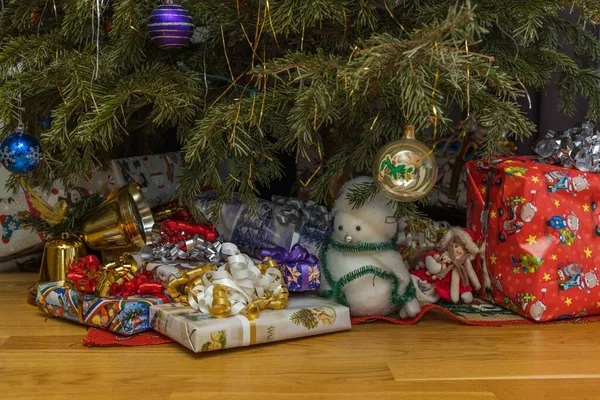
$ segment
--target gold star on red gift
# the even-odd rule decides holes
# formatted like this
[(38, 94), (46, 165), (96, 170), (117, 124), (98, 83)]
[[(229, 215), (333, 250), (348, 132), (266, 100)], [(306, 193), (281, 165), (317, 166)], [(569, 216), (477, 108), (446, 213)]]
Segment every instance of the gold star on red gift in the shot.
[(497, 256), (494, 255), (496, 254), (492, 254), (491, 256), (490, 254), (490, 263), (493, 265), (495, 265), (497, 260)]
[(589, 212), (590, 208), (591, 207), (587, 204), (584, 204), (582, 207), (584, 212)]
[(536, 238), (537, 240), (537, 236), (535, 235), (529, 235), (529, 236), (526, 240), (530, 247), (531, 246), (534, 244), (538, 244)]
[(560, 206), (560, 202), (559, 200), (555, 200), (554, 203), (555, 206), (558, 207)]
[(548, 273), (544, 273), (543, 280), (547, 282), (551, 279), (550, 274)]
[(587, 258), (591, 258), (592, 256), (592, 250), (588, 247), (584, 250), (586, 257)]
[(554, 261), (558, 260), (557, 259), (557, 255), (556, 254), (552, 254), (551, 256), (551, 260)]
[(531, 180), (533, 183), (537, 183), (539, 182), (539, 178), (537, 176), (533, 176), (531, 179)]
[(570, 306), (572, 303), (572, 299), (568, 297), (567, 297), (565, 301), (563, 302), (568, 306)]
[(490, 217), (493, 219), (497, 217), (497, 214), (493, 209), (490, 214)]

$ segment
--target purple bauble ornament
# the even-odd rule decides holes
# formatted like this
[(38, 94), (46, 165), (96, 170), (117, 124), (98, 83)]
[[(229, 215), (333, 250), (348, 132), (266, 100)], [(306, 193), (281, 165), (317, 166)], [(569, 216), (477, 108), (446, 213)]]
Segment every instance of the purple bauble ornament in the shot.
[(181, 48), (188, 44), (193, 33), (194, 29), (193, 19), (188, 11), (179, 5), (170, 3), (159, 5), (148, 17), (148, 31), (154, 44), (161, 48), (169, 50)]

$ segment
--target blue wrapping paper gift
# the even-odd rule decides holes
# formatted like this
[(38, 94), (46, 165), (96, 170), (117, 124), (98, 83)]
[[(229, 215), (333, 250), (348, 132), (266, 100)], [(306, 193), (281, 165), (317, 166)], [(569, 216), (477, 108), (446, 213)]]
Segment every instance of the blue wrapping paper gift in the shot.
[[(258, 199), (255, 213), (248, 206), (240, 202), (239, 196), (235, 196), (231, 204), (224, 205), (220, 207), (219, 221), (216, 226), (223, 240), (235, 243), (241, 251), (257, 259), (262, 249), (280, 246), (289, 251), (296, 243), (300, 244), (313, 254), (319, 254), (320, 247), (325, 240), (330, 229), (331, 221), (331, 216), (324, 207), (312, 202), (306, 202), (295, 199), (274, 196), (272, 201)], [(211, 191), (201, 193), (196, 199), (195, 206), (204, 214), (206, 218), (210, 218), (210, 211), (214, 208), (216, 201), (216, 193)]]
[(132, 296), (126, 299), (116, 297), (102, 298), (80, 292), (65, 286), (62, 282), (41, 283), (38, 287), (37, 303), (40, 310), (52, 315), (100, 328), (124, 335), (131, 335), (150, 329), (149, 312), (152, 305), (162, 304), (163, 300), (157, 297), (145, 296)]
[(263, 260), (267, 257), (271, 258), (279, 264), (287, 286), (288, 290), (294, 292), (315, 291), (319, 289), (321, 277), (321, 270), (316, 257), (308, 252), (306, 249), (299, 244), (295, 244), (289, 252), (284, 247), (279, 247), (264, 249), (260, 254), (260, 259)]

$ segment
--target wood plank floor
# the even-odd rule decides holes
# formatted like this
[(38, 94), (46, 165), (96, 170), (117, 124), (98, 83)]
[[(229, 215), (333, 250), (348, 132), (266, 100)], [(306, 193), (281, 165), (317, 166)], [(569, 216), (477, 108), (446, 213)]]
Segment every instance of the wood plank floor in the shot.
[(0, 274), (0, 399), (168, 399), (172, 400), (223, 399), (423, 399), (600, 399), (600, 324), (510, 327), (467, 327), (438, 314), (427, 315), (417, 326), (402, 327), (379, 323), (356, 326), (348, 332), (200, 355), (194, 354), (178, 344), (130, 348), (88, 348), (80, 344), (87, 328), (77, 324), (50, 318), (25, 303), (27, 287), (37, 278), (32, 274)]

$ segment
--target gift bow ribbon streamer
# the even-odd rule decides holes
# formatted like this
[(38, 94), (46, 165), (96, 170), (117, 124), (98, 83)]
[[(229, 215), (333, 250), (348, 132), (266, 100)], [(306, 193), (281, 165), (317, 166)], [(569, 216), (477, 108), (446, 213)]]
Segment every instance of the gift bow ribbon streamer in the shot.
[[(229, 243), (223, 243), (222, 253), (228, 255), (227, 263), (216, 268), (204, 267), (185, 273), (194, 278), (188, 282), (186, 287), (187, 299), (191, 307), (203, 313), (221, 318), (233, 315), (245, 314), (251, 320), (257, 318), (263, 309), (283, 309), (287, 304), (289, 293), (284, 284), (282, 275), (277, 262), (271, 259), (265, 259), (262, 264), (256, 265), (246, 254), (241, 254), (236, 245)], [(185, 283), (186, 276), (178, 284)], [(182, 299), (182, 294), (177, 298)]]
[(308, 290), (310, 279), (309, 273), (310, 273), (309, 267), (318, 264), (318, 259), (299, 244), (295, 244), (289, 252), (285, 248), (278, 246), (274, 248), (263, 249), (260, 254), (260, 259), (270, 258), (277, 262), (282, 268), (286, 268), (286, 265), (296, 266), (302, 275), (302, 285), (301, 290), (304, 291)]
[(85, 256), (74, 262), (67, 272), (66, 281), (68, 285), (72, 288), (87, 294), (93, 294), (98, 297), (127, 297), (137, 295), (147, 295), (162, 298), (166, 300), (162, 294), (162, 283), (151, 281), (146, 276), (137, 272), (138, 267), (136, 262), (130, 254), (126, 253), (120, 257), (119, 263), (114, 262), (102, 265), (96, 256), (92, 255)]
[[(141, 251), (141, 255), (144, 260), (161, 260), (165, 263), (169, 263), (179, 259), (191, 261), (217, 262), (220, 258), (221, 244), (218, 240), (212, 240), (206, 239), (201, 235), (196, 232), (191, 237), (181, 232), (170, 236), (165, 229), (165, 223), (170, 223), (173, 221), (164, 221), (163, 224), (155, 224), (153, 228), (152, 240), (154, 244), (143, 247)], [(213, 238), (212, 234), (207, 236)], [(202, 226), (197, 229), (204, 229)], [(172, 233), (177, 231), (168, 231)]]
[(276, 215), (277, 220), (284, 225), (291, 223), (296, 224), (302, 222), (312, 226), (328, 226), (332, 219), (332, 217), (325, 206), (320, 205), (313, 201), (304, 201), (293, 198), (287, 198), (275, 195), (272, 198), (272, 202), (282, 207), (281, 208)]
[(558, 164), (568, 168), (573, 166), (578, 169), (585, 172), (600, 172), (600, 130), (593, 122), (589, 121), (566, 130), (557, 132), (550, 130), (545, 137), (538, 141), (534, 147), (535, 152), (549, 163)]

